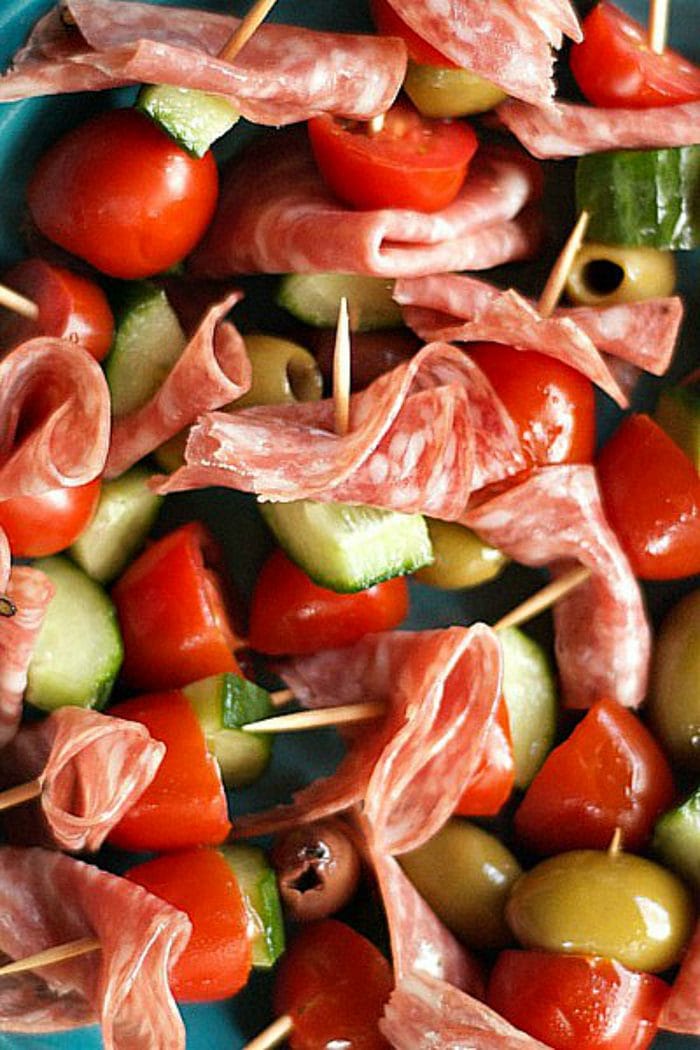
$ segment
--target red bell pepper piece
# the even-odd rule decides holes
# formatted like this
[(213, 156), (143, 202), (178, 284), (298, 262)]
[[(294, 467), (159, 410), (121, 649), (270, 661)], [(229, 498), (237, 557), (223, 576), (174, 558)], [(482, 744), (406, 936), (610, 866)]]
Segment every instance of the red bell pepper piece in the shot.
[(204, 734), (189, 702), (181, 692), (175, 691), (136, 697), (112, 708), (110, 714), (144, 724), (154, 738), (167, 744), (166, 754), (153, 781), (110, 834), (109, 841), (116, 847), (131, 851), (170, 851), (198, 845), (218, 845), (224, 841), (230, 830), (226, 797), (218, 764), (207, 748)]
[(220, 554), (214, 539), (201, 523), (192, 522), (177, 529), (154, 543), (132, 563), (113, 588), (112, 597), (117, 608), (125, 649), (123, 674), (128, 683), (139, 689), (161, 689), (176, 688), (206, 677), (225, 672), (241, 673), (232, 651), (238, 644), (230, 622), (219, 579), (214, 569), (220, 564)]
[(501, 697), (495, 719), (485, 741), (483, 758), (463, 794), (454, 813), (460, 816), (491, 816), (497, 814), (509, 797), (513, 788), (515, 779), (515, 761), (507, 707), (504, 698)]
[(125, 876), (187, 914), (192, 922), (192, 935), (185, 950), (170, 971), (169, 980), (171, 990), (176, 1000), (193, 1002), (218, 1000), (234, 995), (247, 983), (252, 963), (252, 949), (248, 931), (248, 917), (243, 897), (235, 876), (223, 856), (215, 850), (200, 847), (160, 857), (130, 869)]

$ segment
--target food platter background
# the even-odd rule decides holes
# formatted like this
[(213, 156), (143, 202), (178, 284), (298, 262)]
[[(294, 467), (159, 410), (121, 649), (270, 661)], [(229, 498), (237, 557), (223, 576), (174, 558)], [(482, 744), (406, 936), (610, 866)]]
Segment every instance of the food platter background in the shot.
[[(107, 106), (129, 104), (135, 92), (128, 90), (106, 94), (73, 95), (0, 106), (0, 265), (6, 265), (27, 254), (20, 232), (25, 214), (24, 187), (39, 155), (61, 132)], [(158, 523), (161, 533), (192, 517), (204, 518), (222, 542), (233, 580), (244, 597), (248, 595), (269, 542), (252, 500), (224, 490), (169, 497)], [(474, 591), (440, 592), (412, 584), (411, 616), (406, 626), (421, 628), (483, 619), (489, 623), (541, 585), (541, 577), (535, 572), (512, 565), (498, 581)], [(270, 978), (257, 975), (236, 999), (219, 1004), (184, 1006), (188, 1050), (238, 1050), (271, 1020)], [(308, 781), (333, 769), (341, 750), (332, 732), (293, 735), (291, 739), (277, 741), (273, 765), (259, 784), (231, 799), (233, 814), (283, 800)], [(573, 164), (550, 166), (547, 199), (550, 216), (550, 242), (540, 260), (525, 267), (507, 267), (499, 279), (536, 292), (572, 222), (571, 188)], [(365, 0), (278, 0), (272, 19), (326, 29), (360, 30), (370, 28)], [(688, 304), (683, 341), (671, 374), (676, 379), (700, 364), (698, 309), (700, 305), (700, 252), (680, 254), (680, 290)], [(269, 308), (276, 281), (271, 278), (245, 279), (246, 300), (234, 317), (244, 332), (259, 329), (283, 333), (290, 328), (289, 318)], [(36, 19), (52, 6), (50, 0), (0, 0), (0, 65), (4, 69)], [(74, 1033), (43, 1037), (0, 1034), (0, 1050), (99, 1050), (102, 1044), (97, 1029), (83, 1029)], [(675, 0), (672, 12), (671, 42), (700, 62), (700, 3), (696, 0)], [(698, 580), (650, 586), (647, 591), (650, 610), (655, 621)], [(370, 899), (359, 903), (354, 919), (364, 930), (382, 937), (381, 922)], [(237, 0), (190, 0), (178, 6), (208, 7), (242, 15), (250, 4)], [(242, 123), (217, 149), (223, 159), (235, 151), (256, 131)], [(700, 1041), (663, 1035), (657, 1039), (653, 1050), (698, 1050)], [(618, 414), (611, 402), (599, 399), (600, 438), (607, 436)], [(634, 405), (648, 409), (654, 402), (659, 381), (643, 379)], [(647, 0), (620, 0), (621, 6), (641, 20), (647, 17)], [(548, 645), (551, 641), (547, 616), (527, 629)], [(106, 851), (99, 859), (106, 866), (119, 871), (124, 859)]]

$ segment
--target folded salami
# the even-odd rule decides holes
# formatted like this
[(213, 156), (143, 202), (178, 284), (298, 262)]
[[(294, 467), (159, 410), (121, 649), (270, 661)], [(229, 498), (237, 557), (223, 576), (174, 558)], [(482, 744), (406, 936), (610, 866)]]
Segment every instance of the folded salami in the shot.
[(539, 213), (520, 216), (522, 209), (540, 193), (541, 172), (523, 153), (486, 146), (478, 151), (461, 192), (450, 206), (431, 214), (405, 209), (357, 211), (339, 202), (323, 182), (304, 135), (295, 132), (271, 141), (264, 139), (232, 163), (224, 175), (218, 209), (208, 233), (191, 258), (190, 270), (197, 276), (222, 277), (243, 273), (336, 272), (392, 277), (411, 276), (454, 270), (481, 270), (533, 254), (539, 242)]
[(226, 96), (242, 115), (257, 123), (276, 125), (292, 123), (324, 113), (365, 120), (386, 111), (399, 91), (407, 67), (404, 42), (396, 39), (312, 31), (304, 28), (267, 24), (260, 27), (233, 63), (216, 57), (240, 21), (222, 14), (119, 0), (67, 0), (42, 18), (0, 84), (0, 101), (11, 101), (32, 96), (105, 89), (135, 83), (165, 83)]
[(241, 293), (234, 292), (209, 309), (178, 360), (154, 396), (140, 409), (114, 420), (105, 474), (108, 478), (117, 476), (195, 420), (201, 414), (221, 407), (243, 395), (250, 387), (251, 369), (243, 340), (233, 325), (222, 320), (242, 297)]
[(67, 851), (97, 851), (111, 830), (152, 781), (165, 753), (165, 745), (151, 738), (145, 726), (85, 709), (64, 706), (40, 723), (24, 727), (3, 751), (0, 760), (0, 785), (10, 787), (36, 779), (42, 789), (38, 800), (13, 811), (6, 828), (13, 842), (45, 843)]
[(496, 109), (497, 121), (507, 128), (532, 155), (541, 159), (557, 159), (611, 150), (632, 149), (655, 149), (693, 145), (700, 141), (700, 101), (690, 102), (670, 106), (642, 109), (608, 109), (578, 104), (558, 102), (545, 106), (532, 105), (527, 102), (508, 100)]
[(21, 718), (23, 696), (26, 688), (28, 668), (47, 608), (54, 593), (54, 584), (40, 570), (25, 566), (15, 566), (12, 570), (4, 592), (13, 614), (0, 616), (0, 748), (14, 737)]
[(30, 341), (16, 348), (0, 361), (0, 500), (20, 495), (37, 495), (52, 489), (83, 485), (97, 477), (104, 469), (109, 439), (109, 392), (101, 369), (93, 357), (86, 351), (69, 341), (42, 337)]
[(491, 0), (486, 6), (482, 0), (454, 0), (448, 6), (438, 0), (388, 0), (398, 15), (424, 40), (455, 63), (497, 84), (508, 94), (538, 104), (546, 104), (553, 93), (553, 58), (551, 47), (561, 47), (563, 33), (578, 42), (583, 38), (574, 9), (568, 0), (535, 0), (531, 3), (522, 3), (517, 0)]
[(662, 1010), (659, 1020), (659, 1028), (677, 1033), (700, 1037), (700, 1000), (698, 994), (698, 983), (700, 979), (700, 923), (683, 957), (680, 970), (675, 980), (670, 994)]
[(444, 344), (433, 344), (350, 398), (350, 431), (341, 437), (333, 432), (333, 400), (250, 408), (231, 414), (215, 413), (204, 416), (189, 434), (185, 466), (160, 483), (161, 493), (219, 485), (256, 493), (261, 500), (291, 501), (304, 498), (378, 506), (408, 513), (419, 512), (446, 519), (459, 518), (472, 490), (515, 473), (525, 464), (515, 426), (484, 375), (461, 351)]
[(611, 698), (626, 706), (637, 707), (645, 697), (651, 646), (651, 636), (640, 588), (615, 536), (605, 518), (594, 468), (586, 465), (544, 467), (520, 484), (466, 514), (465, 522), (489, 542), (526, 566), (548, 566), (556, 576), (566, 571), (576, 562), (589, 568), (593, 576), (558, 602), (554, 610), (557, 658), (565, 703), (570, 707), (586, 708), (602, 697)]
[(27, 957), (51, 947), (81, 938), (96, 937), (101, 943), (101, 951), (1, 980), (0, 991), (0, 1031), (30, 1033), (57, 1032), (97, 1022), (101, 1023), (104, 1050), (185, 1050), (185, 1030), (169, 988), (168, 971), (186, 946), (192, 928), (187, 916), (131, 882), (51, 850), (0, 848), (0, 951), (3, 961)]

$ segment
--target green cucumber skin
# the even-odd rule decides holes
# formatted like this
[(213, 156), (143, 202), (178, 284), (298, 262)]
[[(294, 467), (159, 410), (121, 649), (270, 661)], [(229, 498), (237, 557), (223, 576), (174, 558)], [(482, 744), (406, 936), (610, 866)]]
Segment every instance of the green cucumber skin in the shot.
[(179, 88), (169, 85), (148, 85), (141, 89), (135, 107), (148, 116), (186, 152), (191, 156), (200, 159), (207, 153), (213, 142), (229, 131), (239, 119), (239, 114), (226, 99), (194, 89)]
[(380, 278), (332, 273), (328, 274), (288, 274), (282, 278), (276, 299), (277, 304), (303, 322), (318, 328), (334, 328), (337, 323), (339, 305), (341, 296), (346, 296), (348, 303), (351, 330), (359, 332), (377, 331), (401, 327), (403, 323), (401, 309), (392, 298), (393, 281)]
[(700, 246), (700, 145), (661, 150), (619, 151), (585, 156), (578, 161), (576, 173), (576, 194), (578, 211), (587, 210), (591, 216), (587, 232), (588, 240), (610, 244), (646, 246), (664, 250), (688, 250)]
[(263, 851), (258, 847), (241, 844), (222, 847), (221, 852), (235, 875), (244, 898), (252, 923), (257, 930), (252, 947), (253, 965), (257, 968), (268, 969), (273, 966), (285, 948), (284, 922), (275, 873), (268, 863)]

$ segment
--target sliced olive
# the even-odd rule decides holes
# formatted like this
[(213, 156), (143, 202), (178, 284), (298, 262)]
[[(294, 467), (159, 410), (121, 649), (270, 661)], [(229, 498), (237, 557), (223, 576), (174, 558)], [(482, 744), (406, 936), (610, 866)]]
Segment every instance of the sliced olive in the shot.
[(500, 948), (513, 942), (504, 917), (504, 911), (511, 887), (521, 873), (521, 868), (511, 853), (492, 835), (468, 821), (452, 819), (424, 846), (399, 858), (402, 866), (413, 883), (438, 916), (466, 944), (475, 948)]
[(505, 100), (506, 95), (499, 87), (466, 69), (439, 67), (415, 63), (409, 60), (407, 73), (404, 83), (404, 89), (418, 110), (425, 116), (431, 118), (443, 118), (456, 117), (485, 112)]
[(584, 850), (579, 850), (549, 858), (521, 877), (513, 888), (506, 912), (511, 929), (523, 947), (575, 954), (593, 954), (615, 959), (629, 968), (649, 972), (663, 971), (678, 961), (693, 932), (696, 911), (689, 891), (675, 875), (651, 861), (632, 854)]
[(648, 247), (633, 247), (605, 245), (591, 242), (584, 244), (577, 255), (570, 271), (566, 286), (566, 294), (575, 305), (610, 305), (672, 295), (676, 282), (676, 267), (673, 253)]
[(648, 709), (652, 726), (674, 762), (694, 771), (700, 771), (700, 590), (696, 590), (683, 598), (672, 610), (661, 625), (653, 657)]
[(456, 589), (478, 586), (496, 578), (509, 561), (503, 553), (485, 543), (466, 527), (454, 523), (426, 518), (434, 555), (433, 563), (418, 571), (414, 576), (422, 583), (444, 589)]
[(252, 380), (250, 390), (233, 404), (234, 410), (255, 405), (276, 404), (318, 400), (322, 397), (322, 377), (314, 357), (302, 347), (288, 340), (268, 335), (247, 335), (244, 341), (252, 368)]
[(326, 918), (345, 906), (355, 894), (360, 876), (360, 861), (356, 849), (339, 821), (327, 820), (295, 829), (279, 838), (272, 849), (271, 858), (276, 871), (280, 895), (290, 916), (297, 921), (313, 921)]

